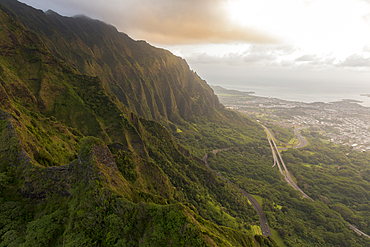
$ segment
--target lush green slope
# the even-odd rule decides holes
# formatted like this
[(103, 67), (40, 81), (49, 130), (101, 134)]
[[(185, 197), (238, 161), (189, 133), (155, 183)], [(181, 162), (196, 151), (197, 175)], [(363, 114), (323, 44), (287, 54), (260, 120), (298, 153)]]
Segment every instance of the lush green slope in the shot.
[[(154, 204), (142, 202), (135, 204), (126, 199), (130, 193), (129, 185), (117, 171), (113, 158), (108, 149), (101, 140), (90, 137), (81, 140), (81, 150), (77, 160), (67, 165), (55, 167), (45, 168), (35, 165), (32, 160), (28, 159), (25, 152), (19, 152), (22, 148), (17, 140), (15, 132), (6, 116), (3, 114), (1, 125), (1, 143), (11, 143), (6, 153), (1, 151), (1, 199), (0, 220), (1, 246), (137, 246), (138, 242), (142, 246), (163, 246), (175, 244), (177, 246), (211, 246), (215, 244), (221, 246), (252, 246), (252, 237), (231, 229), (218, 226), (201, 218), (193, 211), (179, 203), (167, 205)], [(9, 152), (15, 154), (10, 157)], [(24, 179), (18, 178), (25, 175)], [(23, 190), (20, 195), (19, 189)]]
[[(327, 146), (319, 142), (314, 142), (317, 147), (309, 146), (306, 151), (291, 149), (282, 154), (289, 169), (297, 177), (299, 186), (310, 196), (314, 198), (315, 202), (305, 199), (284, 181), (277, 167), (272, 168), (273, 160), (265, 132), (256, 124), (234, 112), (224, 112), (216, 117), (198, 118), (196, 123), (186, 126), (179, 126), (182, 131), (174, 136), (187, 147), (195, 147), (192, 152), (201, 154), (209, 150), (208, 161), (211, 167), (228, 179), (253, 195), (260, 195), (263, 199), (263, 209), (270, 227), (276, 230), (283, 239), (286, 246), (368, 246), (370, 242), (368, 238), (359, 236), (349, 228), (349, 222), (358, 226), (363, 230), (367, 230), (368, 220), (368, 210), (366, 206), (368, 194), (366, 180), (368, 172), (368, 156), (364, 154), (359, 154), (352, 164), (361, 163), (361, 174), (364, 180), (358, 181), (358, 177), (351, 171), (355, 168), (345, 167), (340, 171), (336, 166), (331, 169), (322, 169), (326, 166), (313, 166), (309, 169), (302, 164), (302, 160), (307, 163), (315, 164), (318, 156), (325, 163), (329, 160), (335, 164), (341, 164), (350, 157), (354, 158), (356, 154), (351, 152), (348, 156), (344, 155), (347, 151)], [(325, 203), (326, 198), (332, 198), (329, 204)], [(222, 149), (216, 154), (209, 151)], [(351, 207), (343, 206), (344, 201)], [(340, 176), (342, 172), (348, 177)]]
[[(283, 180), (277, 169), (271, 168), (272, 157), (265, 133), (258, 123), (236, 113), (222, 108), (208, 85), (189, 69), (185, 62), (166, 51), (152, 47), (143, 41), (137, 42), (108, 25), (85, 17), (67, 18), (52, 12), (45, 14), (13, 0), (0, 0), (1, 4), (10, 8), (13, 12), (1, 7), (0, 50), (0, 108), (4, 110), (0, 114), (0, 246), (33, 246), (37, 245), (102, 246), (183, 246), (275, 246), (271, 239), (253, 234), (253, 229), (260, 223), (255, 212), (240, 192), (206, 169), (201, 159), (208, 152), (210, 166), (248, 192), (262, 197), (264, 211), (270, 226), (278, 232), (287, 246), (368, 246), (370, 240), (357, 236), (348, 226), (346, 220), (368, 230), (367, 193), (359, 193), (367, 189), (368, 170), (364, 164), (369, 160), (366, 155), (359, 158), (351, 153), (346, 159), (318, 144), (303, 154), (289, 150), (284, 155), (289, 167), (304, 190), (317, 200), (313, 202), (304, 199)], [(343, 162), (339, 157), (350, 163), (343, 169), (302, 168), (299, 162), (315, 164)], [(342, 186), (343, 174), (357, 178), (354, 174), (358, 167), (363, 180)], [(275, 134), (288, 140), (291, 133), (277, 128)], [(353, 196), (345, 196), (337, 188), (341, 188)], [(214, 155), (211, 150), (226, 149)], [(161, 121), (167, 128), (152, 119)], [(326, 204), (327, 199), (334, 204)]]
[(125, 34), (119, 32), (113, 27), (102, 22), (84, 17), (67, 18), (50, 11), (46, 14), (41, 11), (36, 10), (14, 0), (1, 0), (0, 2), (12, 10), (23, 24), (38, 34), (52, 53), (77, 69), (80, 73), (99, 77), (108, 90), (112, 93), (131, 110), (149, 119), (154, 119), (165, 124), (168, 119), (174, 122), (180, 122), (184, 119), (190, 119), (197, 115), (205, 114), (213, 112), (214, 108), (219, 108), (220, 104), (212, 89), (192, 71), (183, 59), (176, 57), (166, 50), (156, 48), (143, 41), (134, 41)]
[(283, 153), (284, 157), (287, 161), (300, 186), (306, 188), (306, 191), (312, 194), (316, 200), (320, 200), (342, 216), (348, 222), (355, 225), (366, 233), (370, 233), (370, 175), (370, 171), (369, 166), (370, 156), (368, 152), (360, 152), (354, 151), (349, 147), (326, 144), (321, 141), (322, 136), (318, 132), (307, 129), (305, 133), (311, 144), (298, 152), (296, 150), (290, 149)]
[(255, 212), (240, 193), (205, 168), (203, 162), (191, 156), (188, 151), (176, 143), (169, 132), (157, 122), (146, 120), (129, 111), (104, 85), (97, 77), (84, 76), (51, 54), (38, 36), (21, 25), (7, 9), (1, 7), (0, 16), (0, 109), (0, 179), (0, 246), (109, 246), (161, 246), (171, 245), (182, 246), (275, 246), (272, 240), (261, 236), (253, 238), (251, 226), (258, 221)]

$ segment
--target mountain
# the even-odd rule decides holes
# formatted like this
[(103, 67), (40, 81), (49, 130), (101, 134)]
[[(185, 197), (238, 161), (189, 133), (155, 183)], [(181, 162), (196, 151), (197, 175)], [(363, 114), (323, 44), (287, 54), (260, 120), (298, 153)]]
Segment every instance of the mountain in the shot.
[(211, 87), (217, 95), (224, 95), (224, 94), (228, 95), (232, 95), (245, 96), (250, 94), (254, 94), (256, 92), (249, 91), (251, 92), (244, 92), (236, 90), (230, 90), (223, 88), (219, 86), (211, 86)]
[[(203, 162), (177, 143), (167, 129), (157, 122), (146, 119), (129, 110), (99, 77), (84, 75), (75, 67), (51, 53), (43, 41), (37, 34), (20, 23), (18, 18), (8, 9), (0, 5), (0, 179), (0, 246), (201, 246), (276, 246), (271, 238), (254, 234), (251, 225), (255, 224), (257, 215), (241, 193), (206, 168)], [(198, 81), (199, 87), (210, 91), (203, 81)], [(205, 94), (190, 102), (200, 102)], [(198, 79), (193, 73), (194, 84)], [(157, 50), (162, 54), (170, 54), (164, 51)], [(177, 62), (179, 58), (169, 57)], [(166, 102), (173, 107), (174, 102)]]
[[(273, 158), (265, 132), (258, 122), (222, 106), (210, 87), (191, 70), (183, 59), (173, 56), (170, 52), (153, 47), (143, 41), (134, 41), (110, 25), (85, 17), (63, 17), (52, 11), (45, 13), (13, 0), (0, 0), (0, 246), (284, 246), (370, 246), (369, 238), (358, 236), (349, 226), (349, 222), (367, 233), (370, 227), (368, 181), (370, 155), (359, 154), (347, 149), (343, 150), (321, 142), (320, 135), (314, 131), (306, 150), (288, 150), (281, 153), (300, 187), (316, 201), (307, 200), (286, 183), (276, 167), (272, 168)], [(241, 189), (253, 195), (260, 203), (272, 234), (262, 232), (258, 215)], [(295, 134), (271, 124), (274, 135), (287, 137)], [(221, 90), (224, 97), (245, 97), (238, 92)], [(204, 159), (214, 171), (207, 169)], [(344, 166), (339, 171), (337, 162)]]
[(185, 60), (172, 54), (168, 51), (156, 48), (143, 41), (134, 41), (128, 35), (118, 32), (116, 28), (100, 21), (91, 19), (84, 16), (64, 17), (52, 11), (43, 12), (16, 1), (10, 0), (1, 0), (2, 4), (14, 12), (21, 23), (36, 33), (43, 41), (51, 53), (73, 67), (81, 74), (99, 77), (108, 91), (113, 94), (125, 105), (134, 112), (148, 119), (153, 119), (164, 124), (169, 120), (173, 122), (180, 122), (184, 119), (191, 119), (198, 115), (209, 114), (221, 106), (212, 89), (194, 72), (190, 70)]

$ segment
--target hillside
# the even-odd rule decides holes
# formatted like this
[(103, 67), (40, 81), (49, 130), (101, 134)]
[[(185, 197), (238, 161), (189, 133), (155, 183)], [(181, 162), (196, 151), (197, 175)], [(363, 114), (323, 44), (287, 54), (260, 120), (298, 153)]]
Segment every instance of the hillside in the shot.
[[(332, 188), (346, 179), (343, 174), (353, 176), (354, 172), (336, 171), (327, 176), (330, 169), (302, 169), (300, 161), (309, 157), (322, 163), (327, 162), (327, 155), (335, 164), (338, 150), (324, 145), (317, 140), (302, 153), (289, 150), (282, 153), (298, 183), (315, 201), (305, 199), (284, 181), (278, 170), (272, 167), (273, 158), (265, 132), (259, 123), (239, 113), (225, 109), (219, 102), (212, 89), (191, 70), (184, 60), (164, 50), (153, 47), (143, 41), (135, 41), (106, 23), (84, 17), (63, 17), (52, 11), (45, 13), (13, 0), (0, 0), (0, 246), (278, 246), (328, 246), (370, 246), (369, 239), (359, 236), (347, 226), (349, 221), (365, 231), (369, 228), (367, 200), (363, 198), (353, 203), (350, 191), (344, 195)], [(274, 239), (261, 232), (259, 218), (240, 188), (253, 195), (262, 206)], [(367, 178), (367, 155), (356, 161), (356, 154), (350, 151), (351, 170), (362, 166), (362, 177)], [(209, 166), (217, 172), (209, 171), (202, 159), (207, 153)], [(332, 204), (320, 199), (318, 193), (331, 198)], [(224, 91), (224, 95), (241, 96), (236, 92)], [(217, 173), (230, 180), (234, 185), (227, 183)], [(362, 181), (355, 186), (366, 186), (368, 182)], [(279, 130), (286, 139), (291, 135)]]
[(12, 10), (23, 24), (38, 34), (52, 54), (61, 59), (76, 69), (82, 74), (99, 77), (108, 91), (113, 94), (132, 111), (148, 119), (153, 119), (166, 124), (168, 120), (179, 123), (185, 119), (190, 119), (197, 115), (208, 114), (221, 106), (212, 89), (194, 72), (190, 70), (188, 65), (182, 58), (174, 56), (168, 51), (156, 48), (143, 41), (135, 41), (125, 34), (117, 31), (115, 27), (106, 24), (100, 21), (81, 16), (75, 17), (63, 17), (52, 11), (45, 13), (13, 0), (2, 0), (0, 3)]
[[(99, 78), (80, 74), (77, 70), (51, 54), (40, 38), (20, 24), (8, 10), (1, 6), (0, 17), (0, 83), (1, 107), (0, 132), (0, 246), (135, 246), (139, 245), (162, 246), (170, 245), (183, 246), (275, 246), (271, 239), (261, 236), (254, 236), (250, 226), (256, 222), (256, 214), (240, 193), (206, 169), (202, 161), (191, 156), (188, 151), (176, 143), (169, 132), (159, 123), (141, 118), (129, 110), (107, 89)], [(208, 207), (223, 208), (222, 218), (216, 211), (210, 211)]]

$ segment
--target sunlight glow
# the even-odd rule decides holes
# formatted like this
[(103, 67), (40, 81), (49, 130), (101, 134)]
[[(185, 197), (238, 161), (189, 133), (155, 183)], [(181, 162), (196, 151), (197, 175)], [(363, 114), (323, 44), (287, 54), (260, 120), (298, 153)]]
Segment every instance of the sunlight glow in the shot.
[(370, 4), (360, 0), (269, 0), (231, 0), (227, 8), (230, 15), (230, 19), (237, 24), (250, 28), (251, 27), (276, 36), (284, 43), (300, 46), (309, 53), (334, 53), (337, 57), (342, 58), (355, 53), (361, 53), (365, 45), (370, 44)]

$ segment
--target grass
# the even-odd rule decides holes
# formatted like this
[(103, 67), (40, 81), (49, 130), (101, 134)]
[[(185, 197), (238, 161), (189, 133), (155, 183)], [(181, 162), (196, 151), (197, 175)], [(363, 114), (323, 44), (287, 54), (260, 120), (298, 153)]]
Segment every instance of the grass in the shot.
[(253, 233), (256, 235), (262, 235), (262, 232), (260, 226), (254, 225), (251, 226), (252, 232)]
[(239, 225), (235, 218), (230, 215), (227, 213), (222, 211), (220, 207), (216, 205), (209, 201), (208, 201), (206, 205), (207, 210), (208, 210), (213, 213), (211, 214), (215, 217), (221, 220), (226, 223), (227, 226), (236, 228)]
[(261, 196), (257, 195), (252, 195), (260, 205), (262, 207), (263, 202), (263, 198)]
[(292, 144), (298, 144), (298, 139), (297, 138), (293, 138), (287, 143)]
[(270, 228), (272, 236), (276, 243), (277, 243), (279, 247), (287, 247), (284, 242), (280, 235), (279, 235), (277, 231), (271, 228)]
[(289, 172), (289, 173), (291, 176), (294, 182), (297, 184), (298, 182), (294, 175), (293, 176), (292, 172)]

